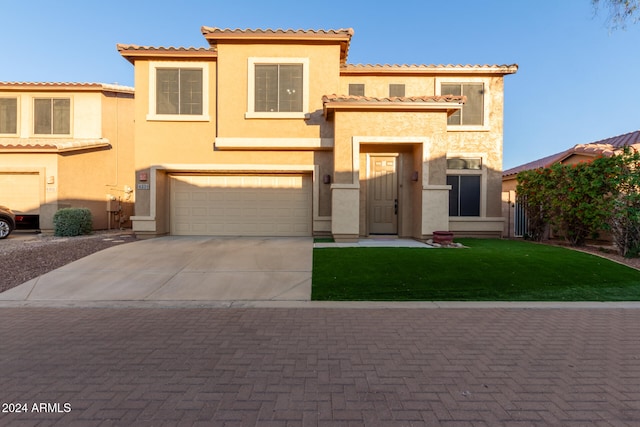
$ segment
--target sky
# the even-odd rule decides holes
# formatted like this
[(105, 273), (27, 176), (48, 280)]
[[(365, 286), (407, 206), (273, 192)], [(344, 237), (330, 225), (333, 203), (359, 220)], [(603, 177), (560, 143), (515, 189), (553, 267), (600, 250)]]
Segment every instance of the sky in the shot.
[(576, 144), (592, 142), (640, 129), (640, 23), (616, 30), (609, 29), (606, 8), (596, 11), (589, 0), (401, 0), (378, 2), (367, 0), (328, 0), (311, 2), (284, 0), (184, 0), (180, 2), (164, 0), (32, 0), (28, 1), (0, 0), (0, 82), (101, 82), (133, 86), (134, 67), (116, 51), (116, 43), (152, 46), (207, 47), (200, 30), (202, 26), (261, 29), (354, 29), (348, 60), (352, 64), (519, 64), (518, 73), (505, 76), (504, 170), (569, 148)]

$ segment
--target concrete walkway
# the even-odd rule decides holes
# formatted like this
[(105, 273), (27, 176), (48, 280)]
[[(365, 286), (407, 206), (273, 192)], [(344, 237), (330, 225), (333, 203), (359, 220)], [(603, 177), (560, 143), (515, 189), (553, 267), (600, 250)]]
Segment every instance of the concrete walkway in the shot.
[(0, 294), (0, 301), (212, 301), (272, 300), (293, 301), (310, 299), (313, 242), (311, 238), (237, 238), (181, 237), (173, 236), (140, 241), (103, 250), (48, 273), (10, 290)]

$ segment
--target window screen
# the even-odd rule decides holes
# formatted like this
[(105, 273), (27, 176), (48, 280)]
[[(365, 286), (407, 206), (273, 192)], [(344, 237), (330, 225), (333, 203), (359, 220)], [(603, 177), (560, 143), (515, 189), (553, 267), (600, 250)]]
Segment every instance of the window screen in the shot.
[(203, 95), (202, 91), (203, 83), (202, 69), (170, 68), (172, 69), (156, 69), (156, 114), (202, 115), (203, 111)]
[(480, 216), (480, 188), (481, 180), (479, 175), (448, 175), (446, 183), (452, 187), (449, 194), (449, 216)]
[(17, 134), (17, 98), (0, 98), (0, 134)]
[(404, 97), (405, 95), (405, 85), (403, 84), (390, 84), (389, 87), (389, 96), (392, 97)]
[(364, 96), (365, 92), (365, 85), (363, 84), (349, 84), (349, 95), (352, 96)]
[(70, 134), (70, 99), (66, 98), (49, 98), (45, 99), (34, 99), (34, 134), (61, 134), (63, 135)]
[(484, 111), (484, 83), (447, 83), (441, 85), (441, 95), (466, 96), (466, 101), (462, 109), (456, 112), (452, 115), (448, 117), (448, 125), (483, 125)]
[(255, 112), (303, 112), (303, 65), (299, 64), (268, 64), (268, 65), (255, 65)]

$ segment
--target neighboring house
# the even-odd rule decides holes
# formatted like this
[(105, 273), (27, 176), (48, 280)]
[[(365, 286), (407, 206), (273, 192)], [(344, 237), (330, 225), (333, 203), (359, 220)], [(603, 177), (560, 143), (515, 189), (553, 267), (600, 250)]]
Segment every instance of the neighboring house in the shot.
[(502, 181), (503, 216), (505, 217), (505, 228), (503, 233), (504, 237), (522, 237), (526, 230), (526, 220), (522, 208), (516, 201), (517, 174), (523, 171), (549, 167), (555, 163), (568, 164), (573, 164), (593, 161), (596, 157), (611, 156), (622, 150), (627, 146), (640, 150), (640, 130), (629, 133), (585, 144), (578, 144), (573, 147), (561, 152), (524, 164), (504, 171)]
[[(43, 231), (53, 230), (53, 214), (61, 207), (86, 207), (92, 210), (94, 230), (121, 226), (121, 221), (132, 214), (134, 177), (133, 160), (133, 88), (95, 83), (28, 83), (0, 82), (0, 204), (8, 206), (18, 214), (39, 215), (40, 227)], [(115, 212), (123, 205), (122, 212), (107, 213), (108, 197), (116, 200), (109, 208)]]
[(503, 227), (500, 198), (503, 134), (503, 77), (517, 72), (517, 65), (353, 65), (346, 62), (354, 30), (237, 30), (203, 27), (201, 31), (209, 46), (201, 48), (118, 45), (119, 53), (135, 66), (135, 124), (136, 214), (132, 219), (136, 234), (309, 236), (331, 235), (338, 241), (350, 241), (372, 235), (391, 235), (425, 240), (438, 230), (454, 231), (456, 235), (501, 236)]

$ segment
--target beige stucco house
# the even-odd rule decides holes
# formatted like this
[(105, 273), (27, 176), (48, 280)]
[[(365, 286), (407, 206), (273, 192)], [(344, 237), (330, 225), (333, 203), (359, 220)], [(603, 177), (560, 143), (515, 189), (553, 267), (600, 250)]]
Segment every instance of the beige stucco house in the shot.
[[(0, 82), (0, 204), (8, 206), (18, 214), (40, 215), (40, 228), (44, 231), (53, 230), (53, 214), (61, 207), (85, 207), (91, 209), (94, 229), (124, 226), (133, 212), (133, 190), (135, 173), (133, 167), (133, 113), (134, 99), (133, 88), (95, 83), (24, 83)], [(107, 212), (107, 200), (116, 200), (109, 207), (113, 212)]]
[(203, 27), (201, 31), (209, 46), (198, 48), (118, 45), (119, 53), (135, 66), (135, 125), (136, 213), (132, 220), (136, 234), (309, 236), (329, 235), (342, 242), (379, 234), (426, 239), (436, 231), (452, 231), (459, 235), (500, 236), (503, 228), (500, 201), (503, 134), (503, 77), (517, 72), (517, 65), (354, 65), (347, 62), (353, 30), (237, 30)]

